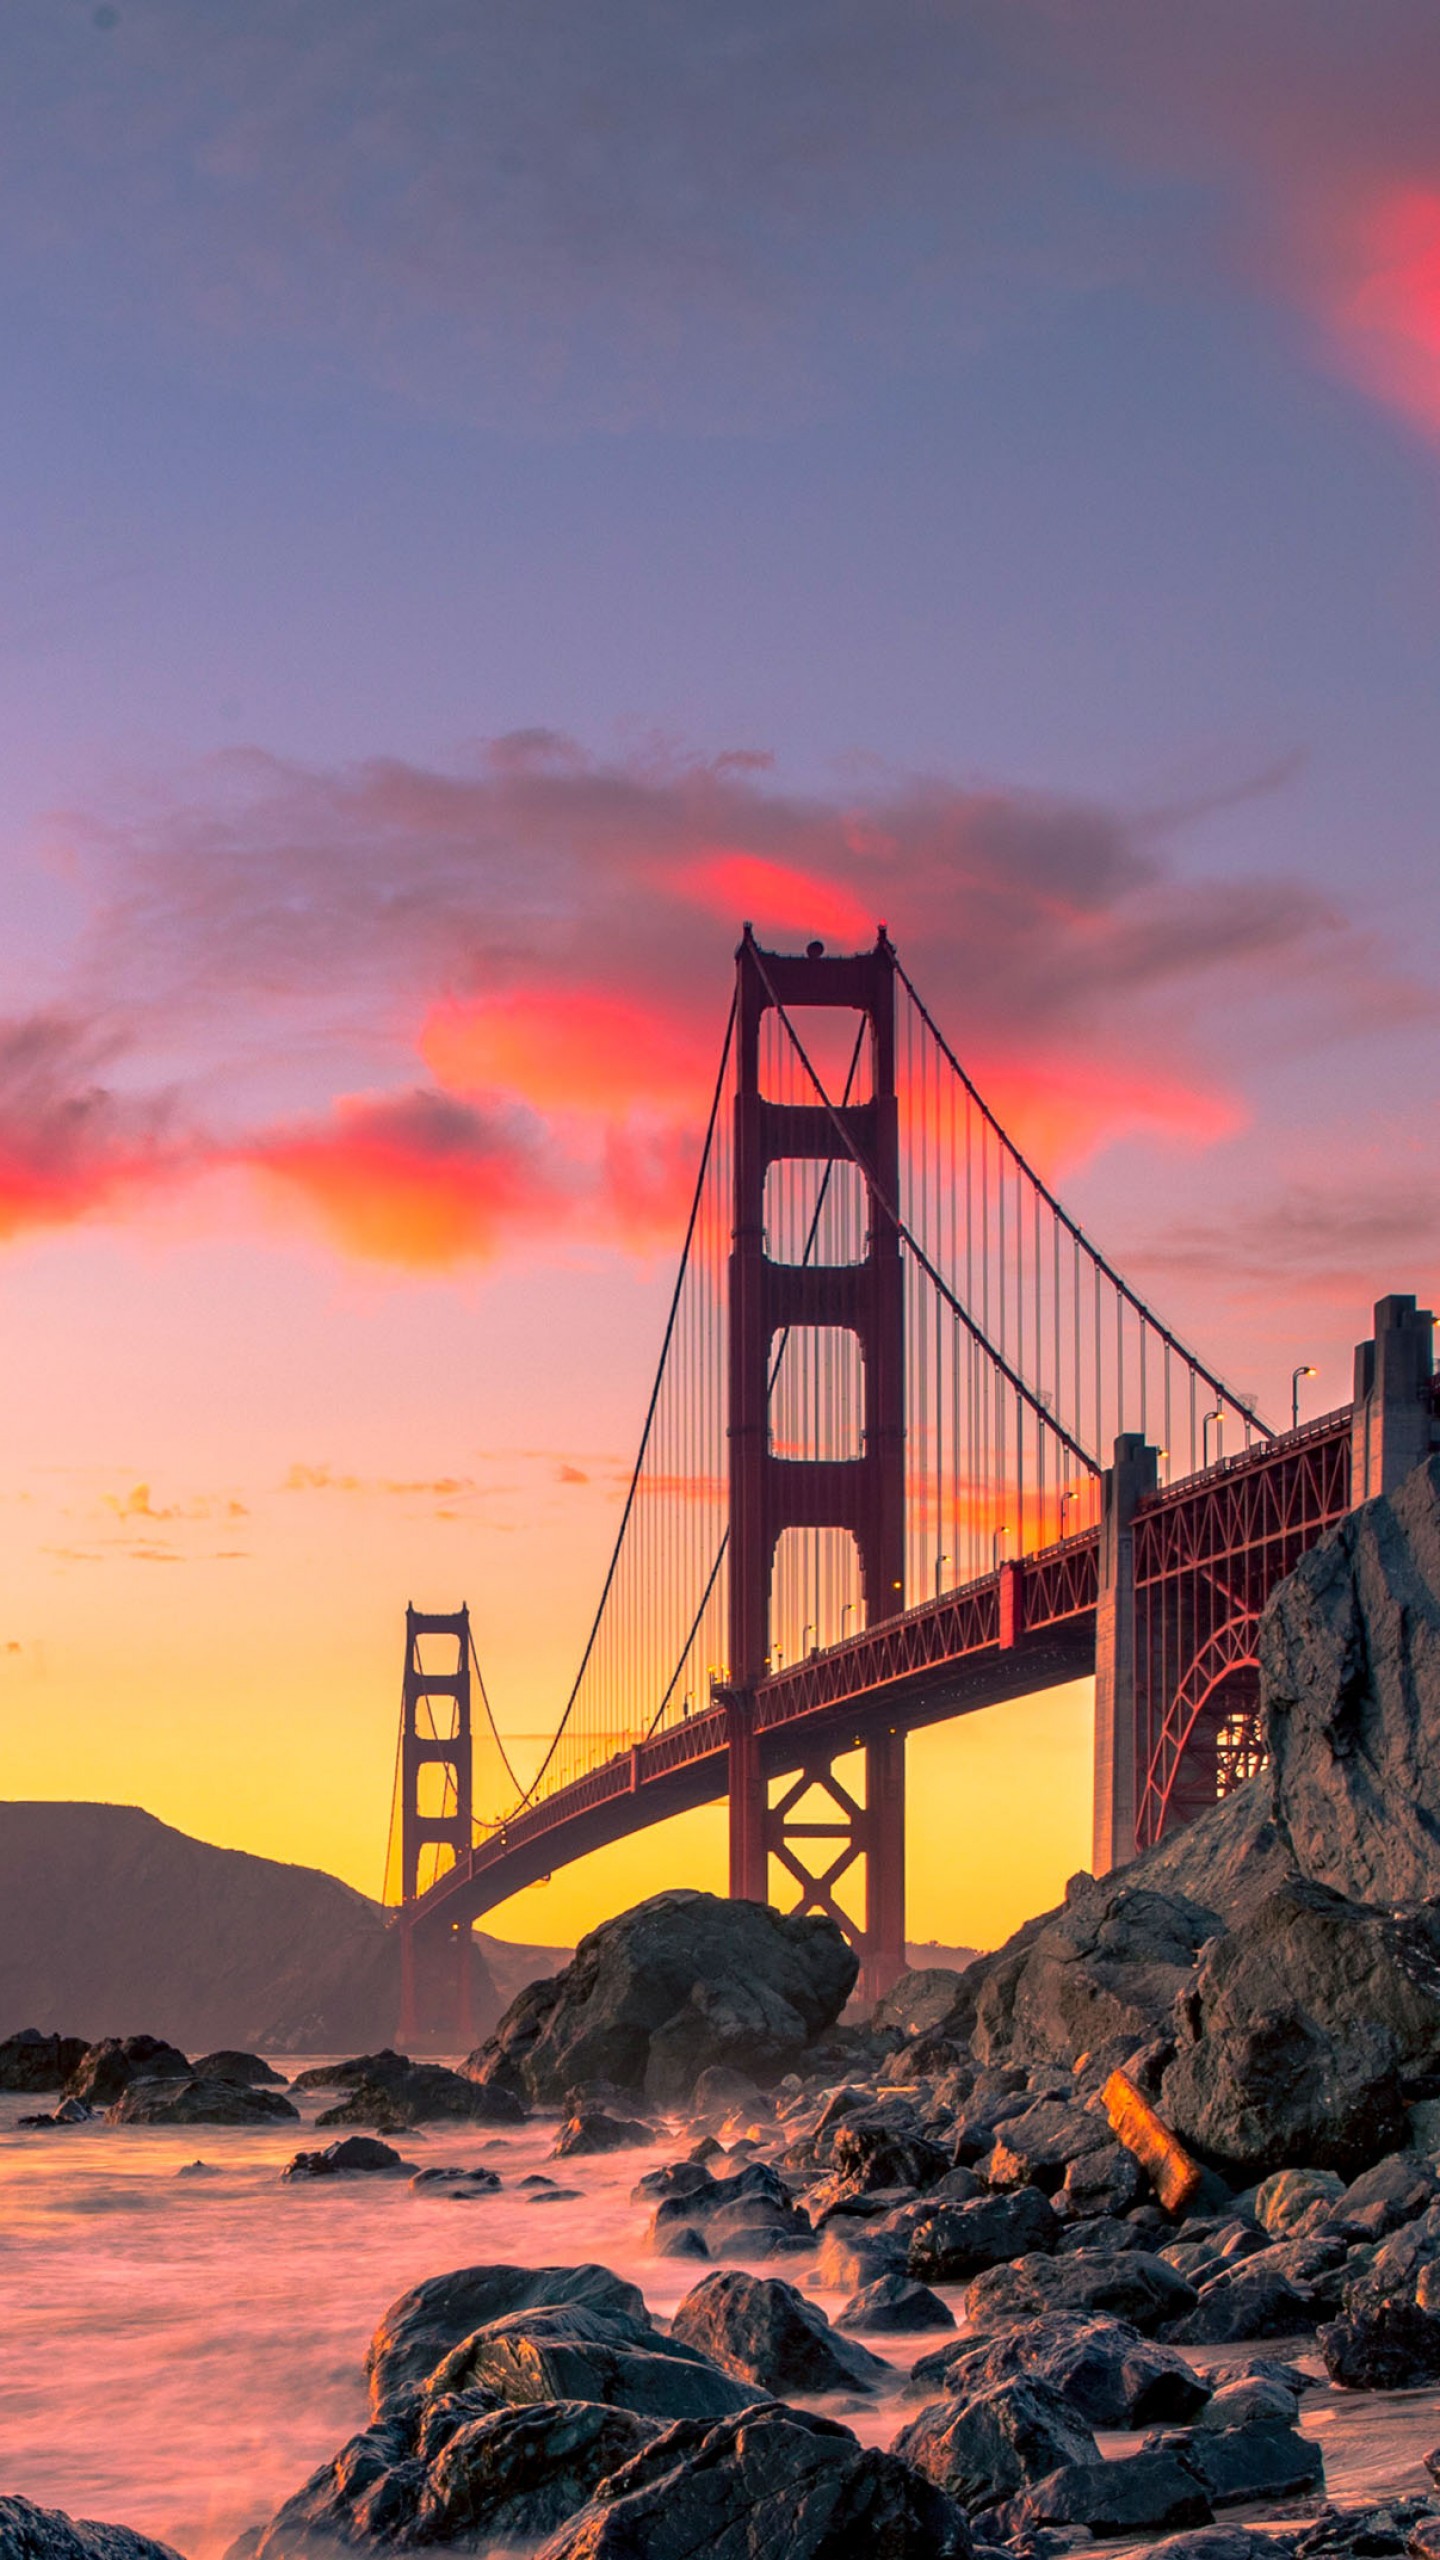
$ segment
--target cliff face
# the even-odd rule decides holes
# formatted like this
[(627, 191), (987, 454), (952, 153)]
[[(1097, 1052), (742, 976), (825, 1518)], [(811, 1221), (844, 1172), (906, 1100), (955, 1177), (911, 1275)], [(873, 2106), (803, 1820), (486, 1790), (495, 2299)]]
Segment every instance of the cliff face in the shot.
[[(283, 2052), (371, 2051), (393, 2038), (398, 2006), (398, 1951), (381, 1907), (327, 1873), (198, 1842), (136, 1807), (80, 1803), (0, 1802), (0, 2035), (30, 2024), (88, 2037), (149, 2031), (190, 2051), (225, 2045)], [(530, 1951), (476, 1939), (474, 2012), (487, 2031), (527, 1973), (553, 1971), (564, 1956), (553, 1950)]]

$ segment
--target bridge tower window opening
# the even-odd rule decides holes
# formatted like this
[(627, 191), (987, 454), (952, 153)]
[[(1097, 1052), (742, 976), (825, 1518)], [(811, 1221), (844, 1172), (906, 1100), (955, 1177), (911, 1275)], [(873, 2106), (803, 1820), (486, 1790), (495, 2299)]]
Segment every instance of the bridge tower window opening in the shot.
[(800, 1003), (787, 1007), (788, 1031), (777, 1010), (768, 1010), (759, 1027), (759, 1090), (763, 1100), (788, 1105), (813, 1106), (817, 1099), (814, 1083), (797, 1053), (797, 1041), (818, 1077), (827, 1100), (838, 1105), (864, 1106), (873, 1099), (875, 1087), (874, 1041), (870, 1021), (862, 1009), (847, 1005), (823, 1006)]
[(869, 1209), (863, 1177), (853, 1162), (832, 1157), (779, 1157), (766, 1168), (764, 1208), (764, 1250), (770, 1262), (791, 1266), (849, 1267), (863, 1263), (869, 1249)]
[(799, 1464), (837, 1464), (860, 1459), (864, 1448), (865, 1380), (862, 1345), (853, 1329), (838, 1326), (794, 1325), (787, 1327), (774, 1352), (769, 1403), (769, 1448), (773, 1457)]
[(832, 1527), (790, 1527), (781, 1534), (775, 1551), (771, 1608), (771, 1667), (790, 1665), (862, 1631), (866, 1618), (858, 1549), (850, 1530)]

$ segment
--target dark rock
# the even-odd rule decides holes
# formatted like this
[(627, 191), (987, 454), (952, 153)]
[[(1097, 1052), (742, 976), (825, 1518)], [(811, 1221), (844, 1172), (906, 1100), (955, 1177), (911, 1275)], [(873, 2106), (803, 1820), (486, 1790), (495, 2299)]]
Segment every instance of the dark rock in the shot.
[(1223, 2381), (1215, 2391), (1198, 2422), (1204, 2428), (1219, 2431), (1261, 2423), (1277, 2426), (1291, 2426), (1298, 2420), (1299, 2393), (1284, 2382), (1266, 2375), (1250, 2374)]
[(1402, 2390), (1440, 2380), (1440, 2322), (1411, 2303), (1389, 2301), (1373, 2311), (1354, 2313), (1320, 2329), (1318, 2342), (1329, 2378), (1343, 2389)]
[[(1437, 2513), (1434, 2499), (1423, 2496), (1391, 2497), (1379, 2504), (1341, 2511), (1332, 2506), (1323, 2507), (1316, 2519), (1288, 2540), (1297, 2560), (1372, 2560), (1372, 2556), (1422, 2550)], [(1275, 2545), (1267, 2540), (1266, 2551), (1273, 2551)]]
[(833, 2024), (854, 1985), (858, 1963), (837, 1925), (821, 1914), (784, 1917), (767, 1906), (678, 1889), (644, 1902), (584, 1937), (569, 1968), (546, 1985), (530, 1985), (466, 2068), (479, 2079), (518, 2082), (536, 2105), (559, 2105), (571, 2090), (607, 2080), (662, 2106), (684, 2104), (704, 2069), (721, 2064), (763, 2081), (796, 2064), (814, 2038)]
[(72, 2096), (63, 2100), (53, 2112), (22, 2114), (17, 2120), (18, 2128), (25, 2129), (70, 2126), (94, 2121), (96, 2111), (85, 2102)]
[(974, 2093), (957, 2118), (953, 2135), (954, 2157), (957, 2166), (978, 2164), (992, 2151), (1000, 2129), (1007, 2122), (1027, 2112), (1032, 2101), (1024, 2088), (1017, 2090), (1002, 2090), (987, 2094)]
[[(466, 2167), (447, 2167), (437, 2165), (416, 2170), (409, 2180), (413, 2189), (459, 2200), (475, 2199), (499, 2192), (502, 2184), (499, 2174), (483, 2166)], [(549, 2198), (533, 2199), (537, 2201), (550, 2200), (569, 2191), (552, 2189)]]
[(1196, 2305), (1195, 2290), (1160, 2259), (1142, 2250), (1111, 2254), (1079, 2252), (1062, 2256), (1025, 2255), (1008, 2265), (997, 2265), (975, 2277), (966, 2299), (967, 2323), (977, 2335), (1055, 2313), (1104, 2314), (1128, 2322), (1146, 2335), (1153, 2335), (1168, 2322), (1179, 2320)]
[(1085, 2525), (1098, 2537), (1165, 2531), (1208, 2523), (1212, 2515), (1209, 2499), (1199, 2480), (1171, 2450), (1149, 2449), (1112, 2459), (1067, 2465), (1015, 2498), (995, 2519), (1008, 2536), (1035, 2524)]
[(380, 2320), (367, 2351), (365, 2366), (373, 2415), (380, 2419), (428, 2376), (450, 2351), (482, 2325), (513, 2311), (551, 2304), (575, 2303), (644, 2320), (644, 2301), (639, 2289), (597, 2264), (531, 2269), (505, 2264), (490, 2264), (457, 2270), (422, 2281), (392, 2301)]
[(1144, 2172), (1133, 2154), (1115, 2141), (1107, 2141), (1072, 2160), (1053, 2199), (1056, 2212), (1068, 2221), (1103, 2216), (1117, 2218), (1132, 2212), (1145, 2196), (1147, 2184)]
[(1218, 1927), (1215, 1912), (1174, 1893), (1161, 1892), (1137, 1881), (1134, 1869), (1098, 1880), (1087, 1875), (1074, 1879), (1062, 1907), (1027, 1924), (1006, 1946), (966, 1969), (952, 2029), (962, 2030), (968, 2015), (973, 2050), (985, 2062), (1003, 2057), (1073, 2066), (1078, 2057), (1120, 2039), (1133, 2049), (1168, 2028), (1175, 1999), (1186, 1984), (1197, 1953)]
[(1176, 2560), (1261, 2560), (1283, 2548), (1270, 2536), (1251, 2532), (1240, 2526), (1218, 2524), (1172, 2535), (1152, 2545), (1146, 2555), (1148, 2560)]
[(1022, 2323), (976, 2344), (967, 2337), (954, 2348), (925, 2357), (912, 2369), (912, 2387), (971, 2392), (1014, 2377), (1032, 2380), (1056, 2392), (1080, 2419), (1093, 2427), (1112, 2429), (1184, 2423), (1205, 2409), (1211, 2387), (1175, 2349), (1146, 2339), (1130, 2322), (1110, 2318), (1061, 2316)]
[(1361, 1902), (1385, 1905), (1422, 1901), (1435, 1891), (1440, 1804), (1440, 1462), (1433, 1458), (1410, 1474), (1392, 1496), (1364, 1503), (1306, 1555), (1273, 1595), (1261, 1624), (1260, 1652), (1272, 1793), (1304, 1873)]
[(409, 2057), (387, 2046), (373, 2053), (349, 2057), (308, 2067), (296, 2074), (290, 2084), (294, 2090), (307, 2092), (332, 2088), (354, 2088), (370, 2082), (399, 2081), (414, 2067)]
[(382, 2132), (400, 2131), (431, 2122), (512, 2123), (523, 2121), (524, 2109), (507, 2091), (483, 2089), (465, 2075), (438, 2064), (412, 2063), (393, 2056), (373, 2058), (382, 2066), (350, 2083), (348, 2096), (316, 2117), (318, 2128), (346, 2125), (368, 2126)]
[(444, 2396), (476, 2388), (512, 2406), (563, 2400), (590, 2400), (659, 2418), (719, 2418), (749, 2404), (757, 2395), (682, 2336), (664, 2336), (646, 2320), (619, 2312), (601, 2312), (573, 2303), (513, 2311), (478, 2328), (435, 2367), (426, 2385), (427, 2395)]
[(1203, 2426), (1190, 2431), (1181, 2459), (1202, 2484), (1213, 2507), (1306, 2495), (1324, 2485), (1324, 2466), (1321, 2448), (1289, 2425), (1260, 2420), (1213, 2431)]
[[(1063, 2255), (1092, 2254), (1112, 2255), (1153, 2248), (1158, 2235), (1145, 2228), (1136, 2228), (1129, 2218), (1121, 2219), (1108, 2215), (1095, 2215), (1082, 2220), (1063, 2222), (1056, 2251)], [(1155, 2252), (1168, 2260), (1169, 2249), (1161, 2249)], [(1177, 2271), (1189, 2277), (1189, 2271), (1181, 2265)], [(1062, 2198), (1055, 2199), (1057, 2212)]]
[(61, 2089), (78, 2068), (88, 2048), (84, 2039), (42, 2033), (36, 2029), (27, 2027), (0, 2042), (0, 2091), (38, 2094)]
[(964, 2281), (982, 2270), (993, 2269), (1024, 2254), (1054, 2248), (1060, 2229), (1052, 2209), (1038, 2189), (1025, 2187), (1012, 2194), (985, 2197), (957, 2206), (940, 2206), (917, 2223), (911, 2231), (907, 2263), (909, 2273), (924, 2282)]
[(1335, 2169), (1348, 2178), (1400, 2144), (1406, 2133), (1399, 2076), (1440, 2056), (1440, 1914), (1395, 1915), (1350, 1903), (1324, 1887), (1297, 1878), (1270, 1895), (1243, 1926), (1208, 1946), (1180, 2010), (1181, 2036), (1175, 2060), (1164, 2075), (1160, 2108), (1165, 2120), (1202, 2158), (1240, 2181), (1293, 2165)]
[(245, 2086), (285, 2086), (284, 2077), (257, 2055), (232, 2048), (223, 2048), (198, 2057), (191, 2067), (195, 2078), (229, 2081)]
[(871, 2023), (875, 2028), (895, 2028), (907, 2040), (943, 2030), (962, 1990), (963, 1975), (959, 1970), (937, 1967), (913, 1969), (902, 1974), (875, 2006)]
[(232, 2082), (168, 2078), (134, 2079), (105, 2113), (110, 2124), (184, 2124), (247, 2125), (298, 2121), (299, 2110), (277, 2090), (242, 2087)]
[(705, 2238), (692, 2223), (675, 2222), (657, 2227), (652, 2226), (647, 2242), (654, 2254), (660, 2257), (708, 2262), (711, 2254)]
[(1072, 2163), (1104, 2149), (1116, 2149), (1105, 2120), (1072, 2103), (1043, 2100), (1002, 2124), (984, 2170), (989, 2186), (1002, 2189), (1032, 2184), (1051, 2194), (1061, 2186)]
[(796, 2409), (759, 2406), (708, 2430), (695, 2425), (674, 2427), (603, 2484), (595, 2499), (545, 2545), (544, 2560), (706, 2560), (853, 2560), (863, 2552), (882, 2560), (971, 2560), (971, 2541), (961, 2509), (896, 2455), (860, 2448), (845, 2428)]
[(907, 2244), (901, 2236), (845, 2219), (828, 2223), (820, 2234), (814, 2281), (821, 2289), (854, 2292), (886, 2277), (902, 2275), (906, 2262)]
[(1344, 2306), (1349, 2313), (1370, 2313), (1388, 2302), (1413, 2304), (1425, 2269), (1440, 2259), (1440, 2202), (1435, 2203), (1382, 2240), (1368, 2264), (1347, 2283)]
[[(391, 2146), (365, 2136), (352, 2136), (332, 2143), (317, 2151), (303, 2151), (296, 2153), (281, 2174), (286, 2180), (326, 2178), (341, 2175), (385, 2173), (405, 2170), (409, 2166)], [(432, 2176), (444, 2173), (420, 2172)]]
[(661, 2233), (676, 2223), (700, 2229), (711, 2256), (774, 2255), (813, 2248), (813, 2236), (807, 2216), (795, 2206), (778, 2174), (766, 2164), (751, 2163), (727, 2178), (713, 2178), (690, 2194), (665, 2197), (657, 2206), (650, 2230), (651, 2245), (658, 2247)]
[(979, 2392), (941, 2401), (924, 2410), (896, 2439), (893, 2449), (970, 2511), (993, 2507), (1065, 2466), (1099, 2461), (1099, 2450), (1092, 2433), (1061, 2396), (1042, 2383), (1011, 2378)]
[(712, 2186), (711, 2174), (706, 2163), (683, 2161), (645, 2172), (630, 2191), (630, 2201), (635, 2204), (656, 2202), (671, 2196), (686, 2198)]
[(1327, 2218), (1345, 2192), (1345, 2181), (1334, 2171), (1291, 2167), (1277, 2172), (1260, 2183), (1254, 2202), (1255, 2215), (1265, 2232), (1277, 2241), (1295, 2233), (1321, 2207), (1326, 2209)]
[(862, 2286), (846, 2304), (836, 2323), (839, 2328), (861, 2334), (914, 2333), (954, 2329), (954, 2319), (948, 2305), (928, 2287), (897, 2273), (884, 2274)]
[(1433, 2162), (1408, 2153), (1392, 2153), (1352, 2182), (1336, 2205), (1336, 2220), (1361, 2230), (1370, 2238), (1379, 2241), (1420, 2215), (1437, 2199), (1437, 2180)]
[(656, 2138), (653, 2127), (637, 2120), (617, 2118), (598, 2110), (587, 2110), (570, 2116), (561, 2127), (553, 2147), (552, 2157), (598, 2154), (651, 2144)]
[(66, 2092), (96, 2107), (112, 2105), (135, 2080), (186, 2079), (193, 2077), (190, 2064), (177, 2048), (154, 2036), (142, 2034), (121, 2038), (107, 2038), (86, 2048), (65, 2083)]
[(659, 2423), (629, 2410), (588, 2402), (562, 2402), (505, 2408), (476, 2417), (453, 2432), (428, 2467), (416, 2504), (412, 2534), (416, 2542), (487, 2549), (550, 2534), (575, 2514), (600, 2485), (661, 2432)]
[(62, 2511), (41, 2507), (21, 2495), (0, 2495), (0, 2560), (179, 2560), (171, 2547), (123, 2526), (72, 2518)]
[(734, 2116), (753, 2117), (766, 2111), (768, 2102), (749, 2075), (722, 2064), (711, 2064), (699, 2073), (690, 2097), (689, 2110), (696, 2122), (719, 2124)]
[(946, 2151), (915, 2132), (874, 2117), (864, 2116), (841, 2122), (835, 2130), (829, 2153), (834, 2179), (840, 2187), (854, 2195), (904, 2186), (916, 2190), (931, 2187), (944, 2177), (950, 2165)]
[(713, 2272), (680, 2302), (671, 2323), (671, 2337), (694, 2347), (732, 2375), (767, 2392), (813, 2396), (839, 2391), (869, 2390), (891, 2370), (879, 2359), (837, 2334), (820, 2310), (780, 2279), (755, 2277), (734, 2268)]
[(1193, 2309), (1167, 2327), (1166, 2335), (1179, 2346), (1209, 2345), (1254, 2338), (1302, 2334), (1316, 2326), (1317, 2308), (1313, 2290), (1297, 2285), (1277, 2268), (1251, 2260), (1214, 2277), (1202, 2286)]
[(370, 2546), (404, 2541), (411, 2527), (424, 2477), (424, 2464), (414, 2456), (413, 2419), (374, 2424), (349, 2440), (333, 2459), (321, 2465), (281, 2507), (251, 2546), (253, 2560), (312, 2560), (315, 2553), (348, 2545)]

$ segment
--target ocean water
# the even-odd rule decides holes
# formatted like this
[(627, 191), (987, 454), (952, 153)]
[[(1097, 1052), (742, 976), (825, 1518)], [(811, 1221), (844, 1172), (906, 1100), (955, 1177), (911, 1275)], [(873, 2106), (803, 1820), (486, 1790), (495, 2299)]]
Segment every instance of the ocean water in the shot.
[[(104, 2127), (19, 2132), (15, 2119), (48, 2101), (0, 2096), (0, 2487), (81, 2516), (128, 2524), (172, 2544), (190, 2560), (217, 2560), (240, 2529), (260, 2522), (366, 2419), (363, 2350), (386, 2303), (418, 2279), (460, 2266), (503, 2260), (533, 2266), (598, 2260), (637, 2284), (662, 2322), (704, 2271), (692, 2262), (655, 2259), (643, 2245), (649, 2209), (628, 2199), (641, 2171), (688, 2148), (688, 2127), (647, 2151), (555, 2162), (553, 2120), (505, 2131), (433, 2127), (397, 2144), (417, 2166), (486, 2164), (502, 2176), (498, 2194), (464, 2201), (434, 2196), (392, 2177), (284, 2183), (279, 2172), (309, 2132), (333, 2091), (302, 2100), (305, 2124), (262, 2129)], [(1440, 2440), (1440, 2394), (1340, 2394), (1327, 2390), (1306, 2400), (1304, 2425), (1325, 2445), (1331, 2495), (1345, 2500), (1431, 2486), (1421, 2457)], [(875, 2399), (824, 2403), (869, 2443), (888, 2443), (916, 2406), (888, 2390)], [(565, 2201), (534, 2202), (517, 2185), (534, 2169), (579, 2192)], [(939, 2341), (929, 2337), (875, 2342), (897, 2373)], [(803, 2284), (804, 2258), (756, 2268)], [(1132, 2450), (1136, 2439), (1114, 2437), (1106, 2451)], [(812, 2295), (833, 2317), (841, 2297)], [(943, 2289), (963, 2320), (962, 2289)], [(1238, 2362), (1239, 2349), (1206, 2360)]]

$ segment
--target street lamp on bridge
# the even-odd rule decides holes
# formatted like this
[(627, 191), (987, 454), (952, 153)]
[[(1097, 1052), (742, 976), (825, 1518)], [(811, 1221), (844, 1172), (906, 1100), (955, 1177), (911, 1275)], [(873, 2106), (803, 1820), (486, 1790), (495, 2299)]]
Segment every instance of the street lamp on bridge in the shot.
[(1208, 1467), (1210, 1462), (1208, 1434), (1211, 1423), (1217, 1424), (1216, 1461), (1223, 1457), (1223, 1408), (1218, 1406), (1202, 1418), (1202, 1465)]
[(1292, 1372), (1292, 1429), (1299, 1429), (1300, 1380), (1314, 1377), (1317, 1373), (1313, 1366), (1300, 1364)]
[(937, 1599), (940, 1595), (942, 1584), (941, 1578), (944, 1566), (952, 1560), (948, 1553), (937, 1554), (935, 1569), (935, 1595)]
[(1000, 1559), (1000, 1543), (1008, 1531), (1008, 1523), (1002, 1522), (992, 1531), (992, 1571), (998, 1571)]

